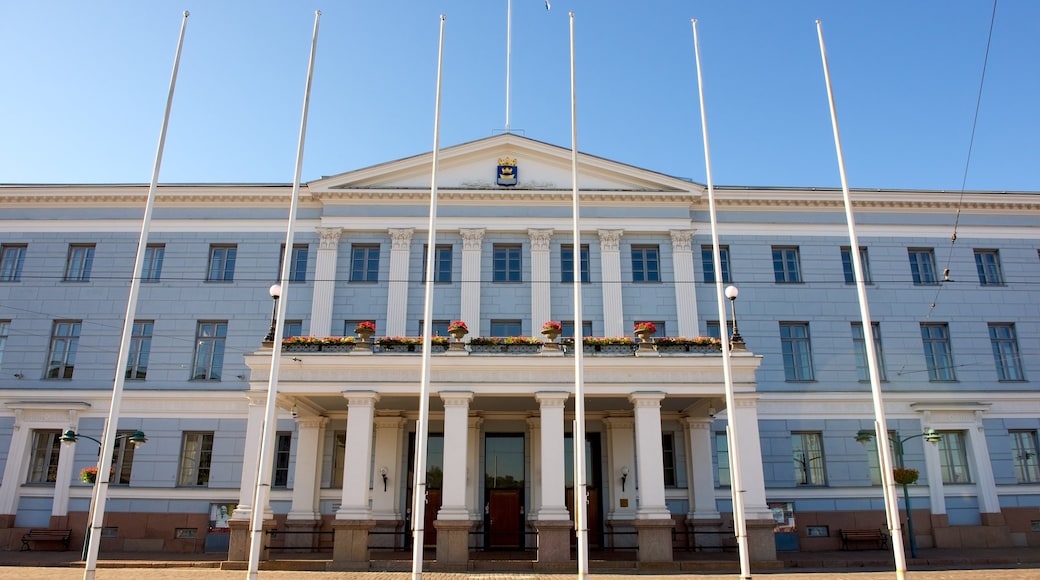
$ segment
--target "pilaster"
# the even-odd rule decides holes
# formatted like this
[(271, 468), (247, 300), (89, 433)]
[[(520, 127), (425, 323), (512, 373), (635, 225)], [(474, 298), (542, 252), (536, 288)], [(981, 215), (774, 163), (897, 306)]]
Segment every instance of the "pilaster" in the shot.
[(317, 497), (319, 482), (320, 460), (319, 456), (322, 434), (329, 420), (324, 417), (307, 417), (296, 419), (297, 432), (292, 501), (287, 520), (299, 522), (309, 522), (321, 520), (318, 512)]
[(688, 447), (686, 462), (688, 474), (688, 499), (690, 510), (686, 517), (690, 520), (717, 520), (721, 517), (715, 500), (711, 442), (712, 434), (711, 427), (713, 422), (709, 417), (699, 418), (686, 417), (683, 421), (687, 437)]
[[(374, 483), (372, 502), (373, 516), (378, 520), (401, 520), (400, 504), (402, 496), (399, 486), (405, 481), (404, 470), (406, 469), (402, 455), (405, 419), (399, 416), (379, 416), (374, 419), (375, 429), (375, 444), (374, 460), (376, 472), (373, 479)], [(385, 470), (385, 484), (383, 470)]]
[(337, 265), (339, 241), (342, 233), (342, 228), (316, 227), (319, 237), (319, 244), (316, 261), (309, 331), (309, 335), (321, 337), (331, 335), (332, 310), (335, 296), (336, 269)]
[(699, 335), (694, 260), (691, 243), (694, 230), (671, 230), (672, 256), (672, 263), (674, 276), (675, 301), (677, 312), (678, 324), (677, 335), (693, 337)]
[(336, 512), (336, 520), (372, 520), (372, 514), (369, 501), (373, 431), (375, 403), (379, 400), (379, 395), (371, 391), (346, 391), (342, 394), (348, 401), (347, 425), (345, 442), (343, 484), (340, 509)]
[[(732, 416), (739, 432), (735, 440), (737, 444), (736, 449), (740, 466), (741, 485), (744, 492), (744, 511), (746, 520), (768, 520), (772, 518), (772, 511), (767, 507), (762, 460), (762, 456), (757, 408), (758, 395), (741, 395), (736, 398)], [(732, 428), (729, 437), (733, 436)]]
[(385, 336), (402, 336), (406, 335), (409, 268), (409, 257), (411, 242), (414, 232), (414, 227), (403, 229), (388, 229), (392, 243), (389, 268), (387, 311)]
[(480, 294), (482, 241), (485, 233), (485, 229), (461, 229), (460, 234), (463, 240), (461, 284), (460, 319), (466, 322), (475, 336), (479, 336), (481, 327)]
[[(606, 426), (608, 451), (607, 480), (606, 487), (609, 491), (610, 503), (606, 515), (608, 519), (634, 519), (636, 507), (635, 495), (637, 475), (634, 468), (635, 450), (634, 420), (630, 417), (607, 417), (602, 420)], [(622, 483), (622, 476), (626, 471), (628, 475)]]
[(624, 317), (621, 276), (620, 239), (623, 234), (623, 230), (599, 230), (601, 266), (602, 270), (602, 290), (603, 304), (604, 336), (624, 336), (628, 334), (624, 326)]
[(552, 319), (551, 306), (550, 247), (553, 233), (553, 229), (528, 229), (531, 246), (531, 336), (537, 336), (542, 324)]

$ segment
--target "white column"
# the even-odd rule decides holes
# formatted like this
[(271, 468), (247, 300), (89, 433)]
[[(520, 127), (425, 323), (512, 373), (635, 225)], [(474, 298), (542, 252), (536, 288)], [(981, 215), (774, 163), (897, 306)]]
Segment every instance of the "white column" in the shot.
[[(627, 336), (624, 320), (621, 273), (620, 240), (623, 230), (599, 230), (600, 246), (600, 254), (602, 273), (602, 286), (604, 325), (604, 336)], [(574, 324), (581, 324), (579, 320)], [(576, 256), (576, 265), (578, 260)]]
[(981, 418), (981, 412), (976, 412), (976, 427), (967, 430), (968, 436), (968, 450), (973, 463), (970, 468), (974, 469), (980, 513), (1000, 513), (1001, 510), (991, 463)]
[(482, 511), (479, 495), (483, 486), (483, 476), (480, 472), (480, 451), (482, 447), (480, 443), (481, 429), (483, 421), (482, 417), (470, 417), (468, 421), (467, 446), (467, 457), (468, 475), (466, 479), (466, 503), (470, 520), (480, 520)]
[(238, 504), (233, 513), (234, 519), (249, 520), (251, 516), (253, 495), (256, 485), (256, 468), (248, 468), (258, 464), (264, 419), (266, 399), (266, 392), (250, 392), (245, 394), (248, 400), (247, 415), (247, 423), (244, 441), (243, 458), (245, 469), (242, 470)]
[(735, 402), (737, 408), (732, 411), (740, 431), (737, 438), (738, 447), (737, 451), (740, 464), (742, 485), (744, 489), (744, 510), (746, 520), (764, 520), (772, 518), (772, 514), (767, 505), (765, 490), (759, 427), (757, 412), (757, 395), (739, 395)]
[[(405, 481), (404, 475), (406, 468), (402, 442), (405, 419), (399, 416), (375, 417), (375, 443), (374, 462), (376, 471), (373, 478), (374, 486), (372, 506), (375, 519), (400, 519), (400, 500), (399, 485)], [(386, 482), (384, 487), (382, 470), (386, 470)]]
[(925, 460), (925, 469), (928, 481), (930, 501), (930, 510), (933, 515), (945, 515), (947, 512), (945, 499), (944, 486), (942, 475), (940, 453), (939, 455), (938, 444), (924, 444), (923, 448)]
[[(629, 417), (607, 417), (603, 419), (607, 432), (608, 458), (606, 487), (610, 492), (611, 500), (606, 519), (630, 519), (634, 517), (637, 502), (635, 501), (637, 477), (635, 466), (635, 451), (634, 420)], [(622, 474), (625, 470), (629, 471), (623, 490), (621, 480)]]
[(480, 294), (482, 241), (485, 233), (485, 229), (461, 229), (460, 234), (463, 238), (460, 317), (467, 325), (474, 336), (479, 336), (481, 327)]
[(538, 520), (569, 520), (570, 516), (566, 506), (565, 490), (566, 486), (565, 475), (565, 433), (564, 410), (569, 394), (565, 392), (540, 392), (535, 394), (540, 406), (540, 456), (541, 462), (540, 495), (541, 503), (538, 505)]
[(392, 247), (390, 256), (388, 294), (386, 325), (384, 335), (389, 336), (406, 336), (409, 266), (409, 257), (410, 245), (414, 232), (414, 227), (406, 229), (390, 229), (389, 234), (392, 241)]
[(636, 513), (636, 519), (658, 519), (671, 517), (665, 501), (665, 492), (662, 466), (663, 460), (660, 403), (665, 397), (664, 393), (654, 392), (639, 392), (630, 394), (629, 399), (634, 407), (636, 453), (639, 506)]
[[(51, 517), (61, 517), (67, 515), (73, 464), (76, 446), (76, 442), (67, 446), (62, 442), (54, 485)], [(78, 432), (77, 413), (70, 410), (68, 428)]]
[(686, 517), (691, 520), (701, 519), (716, 520), (720, 518), (715, 498), (715, 493), (711, 443), (713, 419), (686, 417), (684, 421), (688, 444), (688, 451), (686, 460), (689, 484), (688, 489), (688, 498), (690, 510)]
[[(550, 250), (550, 244), (553, 233), (553, 229), (529, 229), (528, 233), (531, 243), (531, 335), (537, 337), (543, 323), (552, 319), (551, 307)], [(580, 263), (579, 254), (575, 253), (575, 264)]]
[(310, 335), (320, 337), (331, 335), (332, 310), (334, 299), (339, 240), (342, 233), (342, 228), (330, 228), (320, 227), (316, 229), (320, 239), (316, 260), (309, 331)]
[(341, 505), (336, 514), (336, 519), (354, 520), (371, 519), (372, 513), (369, 504), (369, 496), (371, 476), (370, 465), (372, 454), (374, 416), (375, 404), (380, 399), (377, 393), (369, 391), (347, 391), (342, 394), (348, 401), (347, 425), (345, 442), (343, 483)]
[(468, 409), (474, 395), (470, 392), (441, 392), (440, 396), (444, 405), (444, 457), (442, 495), (442, 505), (437, 515), (437, 520), (470, 520), (466, 502), (466, 485), (467, 477)]
[(314, 521), (320, 519), (317, 502), (320, 464), (319, 455), (323, 432), (329, 420), (324, 417), (309, 417), (296, 419), (297, 430), (295, 462), (291, 508), (287, 516), (287, 520)]
[(691, 241), (694, 232), (690, 230), (671, 230), (672, 256), (678, 325), (675, 335), (680, 336), (693, 337), (699, 335), (694, 262)]
[(15, 421), (3, 473), (3, 478), (0, 484), (0, 517), (7, 515), (11, 516), (12, 520), (17, 511), (19, 497), (18, 492), (20, 487), (26, 476), (23, 470), (27, 464), (27, 451), (29, 447), (31, 430), (23, 425), (21, 418), (22, 409), (15, 409)]

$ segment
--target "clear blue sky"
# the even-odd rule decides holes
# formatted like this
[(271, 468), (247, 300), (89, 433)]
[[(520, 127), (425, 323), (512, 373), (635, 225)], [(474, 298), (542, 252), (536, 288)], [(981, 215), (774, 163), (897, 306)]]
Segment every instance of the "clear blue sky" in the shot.
[[(505, 0), (451, 0), (343, 2), (109, 0), (102, 2), (4, 0), (0, 26), (0, 183), (146, 183), (150, 176), (183, 9), (191, 10), (160, 182), (291, 182), (314, 9), (323, 10), (303, 172), (306, 181), (431, 150), (439, 13), (446, 17), (441, 145), (448, 146), (481, 138), (505, 127)], [(512, 128), (534, 139), (570, 147), (568, 10), (576, 13), (579, 149), (588, 153), (703, 183), (705, 179), (690, 18), (698, 18), (715, 180), (717, 184), (838, 187), (839, 183), (814, 20), (823, 21), (851, 187), (961, 189), (993, 3), (986, 1), (685, 1), (554, 0), (548, 13), (542, 0), (513, 0)], [(1004, 0), (998, 7), (967, 189), (1039, 190), (1040, 1)]]

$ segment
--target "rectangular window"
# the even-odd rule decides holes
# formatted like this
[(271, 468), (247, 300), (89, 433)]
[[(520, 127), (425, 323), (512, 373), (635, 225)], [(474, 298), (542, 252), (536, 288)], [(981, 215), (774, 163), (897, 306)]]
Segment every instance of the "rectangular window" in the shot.
[(330, 484), (330, 488), (342, 488), (345, 457), (345, 431), (338, 430), (333, 433), (333, 448), (331, 464), (332, 469), (331, 473)]
[(968, 463), (964, 432), (960, 431), (939, 431), (940, 439), (938, 443), (938, 449), (940, 456), (940, 464), (943, 484), (971, 483), (971, 478)]
[[(450, 320), (431, 320), (432, 336), (448, 336), (448, 327), (450, 324)], [(419, 323), (420, 336), (424, 336), (424, 320), (420, 320)]]
[(213, 450), (213, 432), (185, 432), (183, 435), (178, 474), (177, 485), (181, 487), (208, 487), (210, 472)]
[(353, 245), (352, 249), (351, 266), (351, 282), (374, 282), (378, 281), (380, 250), (379, 245)]
[(930, 248), (909, 248), (908, 253), (913, 283), (916, 285), (931, 285), (938, 284), (938, 279), (936, 275), (934, 251)]
[(795, 474), (795, 484), (802, 486), (822, 486), (826, 485), (824, 456), (823, 451), (822, 434), (818, 432), (804, 432), (800, 433), (792, 433), (791, 437), (793, 456), (793, 462)]
[(143, 282), (157, 282), (161, 279), (161, 274), (164, 258), (165, 244), (149, 244), (146, 247), (141, 277)]
[(67, 321), (57, 321), (53, 323), (46, 375), (47, 379), (70, 379), (73, 375), (76, 354), (81, 325), (81, 320), (69, 320)]
[[(701, 254), (703, 273), (703, 279), (704, 283), (715, 283), (714, 261), (713, 254), (713, 246), (709, 245), (701, 245)], [(720, 265), (723, 283), (731, 283), (729, 250), (728, 246), (720, 245)]]
[(799, 248), (795, 247), (780, 247), (774, 246), (772, 249), (772, 256), (774, 271), (774, 278), (776, 283), (801, 283), (800, 269)]
[[(867, 350), (863, 332), (862, 323), (857, 322), (853, 322), (851, 326), (852, 330), (852, 336), (856, 358), (858, 380), (863, 381), (869, 381), (870, 379), (867, 361)], [(881, 381), (886, 381), (887, 377), (885, 367), (879, 323), (875, 322), (871, 324), (873, 338), (877, 359), (878, 374)]]
[[(722, 337), (720, 333), (720, 325), (719, 321), (706, 321), (706, 336), (722, 340)], [(727, 341), (732, 335), (733, 321), (727, 321), (727, 329), (726, 337)]]
[(631, 248), (633, 276), (633, 282), (641, 283), (644, 282), (660, 282), (660, 270), (659, 247), (656, 245), (633, 245)]
[[(441, 245), (439, 244), (435, 246), (434, 258), (434, 283), (450, 283), (452, 280), (452, 252), (453, 250), (451, 245)], [(421, 280), (425, 283), (427, 274), (427, 257), (428, 245), (424, 244), (423, 249), (422, 274)]]
[[(872, 485), (882, 485), (881, 477), (880, 458), (878, 445), (875, 437), (871, 437), (869, 441), (864, 445), (867, 451), (866, 457)], [(898, 439), (898, 433), (894, 431), (889, 431), (889, 441)], [(893, 459), (890, 464), (894, 466), (899, 467)], [(894, 446), (889, 445), (890, 453), (894, 451)]]
[(1038, 457), (1038, 439), (1036, 430), (1013, 430), (1008, 432), (1011, 438), (1013, 458), (1018, 483), (1040, 483), (1040, 457)]
[[(574, 259), (573, 244), (563, 244), (560, 248), (561, 274), (561, 282), (568, 283), (574, 283)], [(580, 253), (581, 283), (588, 283), (590, 280), (590, 259), (589, 246), (586, 244), (580, 244)]]
[(278, 432), (276, 435), (275, 446), (275, 450), (272, 479), (272, 486), (279, 488), (286, 488), (288, 483), (291, 443), (291, 432)]
[(19, 245), (3, 244), (0, 248), (0, 281), (11, 282), (16, 282), (20, 281), (27, 246), (23, 244)]
[(677, 487), (676, 477), (675, 452), (674, 437), (674, 433), (662, 433), (662, 442), (664, 485), (667, 487)]
[(302, 320), (285, 320), (283, 326), (283, 338), (286, 338), (296, 336), (302, 336)]
[(0, 320), (0, 364), (2, 364), (2, 360), (6, 347), (6, 343), (9, 335), (10, 329), (10, 320)]
[(57, 430), (34, 430), (33, 434), (29, 470), (26, 483), (35, 484), (54, 483), (56, 480), (61, 443), (60, 441), (61, 431)]
[(206, 380), (217, 381), (221, 380), (222, 369), (227, 331), (227, 321), (200, 321), (197, 326), (196, 345), (193, 367), (192, 380)]
[(522, 282), (522, 261), (521, 252), (522, 246), (513, 244), (495, 244), (493, 247), (493, 282)]
[(718, 483), (720, 487), (728, 487), (731, 485), (730, 478), (730, 468), (728, 444), (728, 438), (726, 432), (715, 432), (715, 440), (718, 478)]
[(118, 431), (115, 443), (112, 459), (113, 476), (110, 482), (111, 484), (126, 485), (130, 485), (134, 453), (137, 447), (128, 441), (129, 437), (133, 436), (136, 431)]
[(780, 331), (785, 377), (787, 381), (810, 381), (814, 379), (809, 330), (809, 324), (802, 322), (780, 322)]
[(930, 381), (956, 381), (952, 357), (952, 352), (948, 327), (947, 323), (921, 323), (921, 333)]
[(994, 249), (975, 249), (974, 254), (980, 285), (987, 286), (997, 286), (1004, 285), (1004, 281), (999, 258), (999, 251)]
[(209, 262), (207, 281), (216, 282), (228, 282), (233, 281), (234, 277), (235, 264), (237, 256), (237, 246), (233, 245), (211, 245), (210, 249)]
[(95, 244), (70, 244), (69, 246), (65, 271), (64, 281), (88, 281), (90, 277), (95, 248)]
[(132, 328), (132, 334), (130, 343), (128, 364), (125, 378), (141, 380), (146, 379), (154, 321), (135, 321)]
[[(290, 267), (287, 278), (289, 282), (305, 282), (309, 248), (307, 244), (294, 244), (290, 256)], [(275, 279), (280, 278), (283, 264), (285, 245), (281, 244), (278, 261), (278, 268)]]
[(491, 336), (496, 337), (501, 337), (522, 336), (522, 320), (491, 320), (490, 324)]
[[(845, 284), (853, 284), (856, 282), (852, 255), (850, 247), (842, 247), (840, 251), (844, 277)], [(867, 249), (866, 247), (860, 247), (859, 254), (865, 284), (871, 284), (871, 279)]]
[[(574, 320), (568, 321), (561, 321), (561, 338), (574, 338), (575, 334), (575, 329)], [(581, 331), (583, 337), (587, 337), (592, 336), (593, 326), (591, 321), (586, 320), (582, 322)]]
[(997, 374), (1000, 381), (1024, 381), (1024, 373), (1018, 346), (1015, 325), (1011, 323), (990, 323), (988, 327)]

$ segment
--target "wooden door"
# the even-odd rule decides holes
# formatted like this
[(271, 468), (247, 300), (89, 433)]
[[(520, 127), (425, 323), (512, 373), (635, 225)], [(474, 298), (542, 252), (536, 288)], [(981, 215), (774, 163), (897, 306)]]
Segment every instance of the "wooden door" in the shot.
[(425, 509), (424, 526), (424, 546), (435, 546), (437, 539), (437, 531), (434, 522), (436, 520), (442, 501), (440, 489), (428, 489)]
[(523, 535), (522, 498), (521, 489), (488, 489), (488, 527), (487, 548), (523, 548)]

